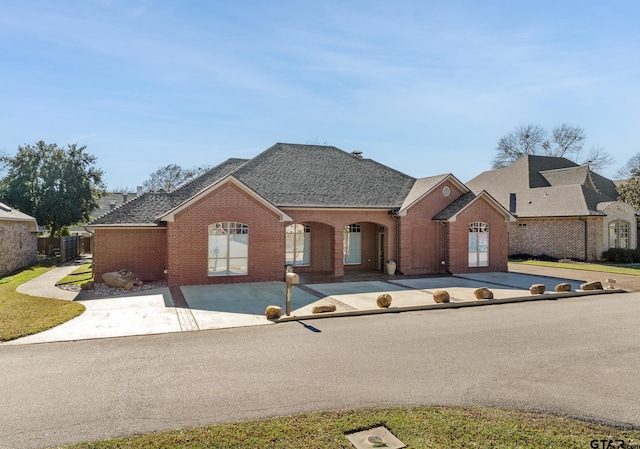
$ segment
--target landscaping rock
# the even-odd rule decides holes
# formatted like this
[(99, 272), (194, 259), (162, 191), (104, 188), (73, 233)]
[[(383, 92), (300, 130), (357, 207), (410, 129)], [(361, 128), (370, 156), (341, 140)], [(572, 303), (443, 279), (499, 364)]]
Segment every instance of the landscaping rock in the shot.
[(561, 283), (555, 286), (555, 292), (570, 292), (571, 290), (571, 284), (567, 283)]
[(104, 273), (102, 277), (104, 281), (109, 287), (114, 288), (126, 288), (127, 284), (132, 284), (128, 291), (135, 286), (141, 286), (142, 282), (136, 277), (134, 273), (127, 269), (122, 269), (116, 272), (112, 272)]
[(598, 281), (593, 281), (595, 282), (590, 282), (582, 284), (581, 284), (580, 288), (584, 291), (593, 290), (603, 290), (602, 282)]
[(392, 299), (391, 295), (390, 295), (386, 293), (378, 296), (376, 302), (378, 307), (381, 308), (387, 308), (391, 305)]
[(267, 319), (276, 319), (281, 317), (282, 313), (282, 308), (278, 306), (269, 305), (266, 309), (265, 311), (265, 315)]
[(433, 294), (433, 298), (436, 303), (449, 303), (450, 301), (450, 296), (448, 292), (443, 290), (436, 290)]
[(112, 288), (124, 288), (129, 282), (128, 280), (120, 276), (118, 272), (107, 272), (102, 275), (102, 278), (105, 283), (108, 286)]
[(324, 305), (317, 305), (312, 308), (312, 313), (314, 314), (331, 312), (335, 312), (336, 310), (336, 306), (332, 304), (328, 304)]
[(474, 295), (476, 299), (493, 299), (493, 292), (491, 292), (487, 287), (484, 287), (477, 289), (474, 291)]
[(93, 290), (95, 286), (94, 282), (88, 282), (86, 283), (81, 285), (81, 290)]
[(546, 288), (547, 287), (543, 284), (533, 284), (529, 289), (530, 293), (533, 295), (542, 294), (545, 292)]

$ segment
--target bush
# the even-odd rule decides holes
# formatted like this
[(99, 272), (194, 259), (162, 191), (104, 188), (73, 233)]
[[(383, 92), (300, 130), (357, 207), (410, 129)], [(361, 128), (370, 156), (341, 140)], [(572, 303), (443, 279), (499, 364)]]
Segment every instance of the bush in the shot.
[(545, 254), (536, 255), (532, 255), (527, 253), (520, 253), (514, 254), (509, 256), (510, 259), (517, 260), (534, 260), (550, 262), (557, 262), (558, 258), (551, 257)]
[(623, 264), (636, 263), (640, 263), (640, 253), (636, 250), (630, 249), (614, 248), (610, 248), (602, 253), (601, 258), (606, 262)]

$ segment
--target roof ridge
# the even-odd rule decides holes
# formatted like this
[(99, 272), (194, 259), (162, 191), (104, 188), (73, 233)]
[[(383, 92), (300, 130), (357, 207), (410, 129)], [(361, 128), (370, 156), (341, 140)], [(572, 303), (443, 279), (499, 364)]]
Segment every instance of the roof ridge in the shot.
[[(244, 163), (248, 162), (251, 159), (237, 158), (228, 158), (222, 162), (212, 167), (210, 167), (203, 171), (195, 177), (188, 180), (179, 185), (174, 189), (167, 193), (175, 193), (180, 190), (195, 182), (213, 170), (217, 169), (224, 164), (234, 161), (244, 161)], [(241, 165), (234, 170), (234, 171), (241, 167)]]
[(143, 197), (149, 194), (163, 194), (167, 195), (167, 192), (162, 189), (158, 191), (145, 191), (140, 194), (136, 194), (136, 196), (118, 205), (112, 209), (108, 210), (102, 214), (92, 219), (87, 223), (89, 223), (102, 218), (111, 213), (117, 211), (125, 206), (130, 204)]

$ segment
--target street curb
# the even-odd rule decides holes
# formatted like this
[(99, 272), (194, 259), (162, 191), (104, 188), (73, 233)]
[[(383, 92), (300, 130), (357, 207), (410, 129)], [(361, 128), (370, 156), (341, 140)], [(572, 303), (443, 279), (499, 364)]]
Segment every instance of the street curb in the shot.
[(497, 304), (504, 304), (534, 301), (553, 300), (578, 297), (620, 293), (629, 293), (625, 290), (621, 289), (612, 289), (608, 290), (600, 290), (573, 292), (552, 293), (499, 299), (470, 301), (454, 303), (427, 304), (415, 306), (396, 307), (350, 311), (330, 312), (310, 315), (290, 316), (284, 316), (276, 321), (278, 323), (283, 322), (298, 321), (323, 318), (373, 315), (387, 313), (396, 313), (427, 310), (454, 309), (469, 307), (487, 306)]

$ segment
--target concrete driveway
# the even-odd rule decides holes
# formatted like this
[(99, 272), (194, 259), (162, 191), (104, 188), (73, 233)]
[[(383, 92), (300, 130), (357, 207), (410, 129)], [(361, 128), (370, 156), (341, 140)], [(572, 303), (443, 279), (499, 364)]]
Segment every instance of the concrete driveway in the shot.
[[(227, 285), (187, 286), (179, 288), (165, 288), (105, 298), (80, 295), (76, 300), (85, 305), (86, 311), (78, 317), (52, 329), (3, 344), (5, 345), (25, 344), (151, 334), (275, 324), (263, 316), (267, 305), (278, 305), (285, 311), (285, 285), (282, 281)], [(577, 278), (570, 279), (517, 273), (483, 273), (485, 274), (429, 278), (407, 278), (400, 276), (385, 280), (295, 285), (292, 290), (291, 319), (307, 319), (320, 317), (311, 313), (313, 306), (320, 304), (334, 304), (337, 312), (325, 316), (362, 314), (445, 307), (478, 304), (472, 292), (479, 287), (485, 286), (494, 292), (495, 303), (521, 299), (531, 299), (528, 289), (532, 284), (543, 283), (551, 291), (559, 282), (569, 282), (575, 291), (584, 280)], [(25, 283), (21, 289), (26, 292), (37, 289), (39, 295), (45, 296), (47, 282), (52, 295), (57, 293), (52, 281), (47, 278), (45, 283), (42, 278), (33, 284)], [(439, 289), (447, 290), (451, 297), (451, 305), (435, 305), (432, 292)], [(383, 293), (389, 293), (393, 299), (391, 307), (383, 310), (376, 307), (376, 298)], [(546, 294), (539, 298), (549, 299), (550, 295)], [(48, 274), (51, 279), (60, 277)]]

